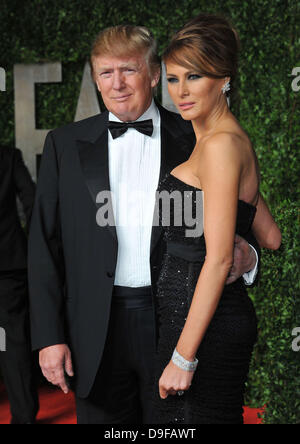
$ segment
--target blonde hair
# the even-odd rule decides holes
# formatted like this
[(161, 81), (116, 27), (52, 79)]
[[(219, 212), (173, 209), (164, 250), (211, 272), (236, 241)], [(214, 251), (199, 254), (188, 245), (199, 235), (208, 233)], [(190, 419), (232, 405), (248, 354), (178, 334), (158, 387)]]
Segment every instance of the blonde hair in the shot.
[(112, 55), (116, 57), (121, 57), (125, 55), (134, 55), (144, 53), (151, 75), (153, 75), (160, 70), (161, 64), (160, 58), (157, 54), (157, 44), (151, 32), (146, 27), (130, 25), (118, 25), (120, 26), (110, 27), (105, 29), (99, 33), (93, 43), (91, 53), (90, 61), (92, 73), (93, 75), (93, 60), (100, 55)]

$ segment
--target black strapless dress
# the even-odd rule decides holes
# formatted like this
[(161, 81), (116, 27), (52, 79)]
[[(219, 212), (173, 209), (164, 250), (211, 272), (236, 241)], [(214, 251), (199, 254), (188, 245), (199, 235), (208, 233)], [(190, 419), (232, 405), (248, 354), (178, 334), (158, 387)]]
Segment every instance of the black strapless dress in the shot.
[[(203, 232), (203, 194), (201, 190), (186, 184), (169, 173), (160, 183), (158, 191), (170, 193), (179, 192), (186, 202), (191, 204), (193, 218), (197, 215), (197, 237), (188, 236), (186, 229), (191, 230), (190, 221), (187, 226), (183, 217), (183, 224), (178, 223), (178, 210), (172, 204), (168, 215), (159, 210), (159, 220), (164, 230), (164, 238), (167, 244), (167, 253), (165, 254), (158, 283), (155, 306), (159, 337), (157, 350), (154, 407), (155, 422), (161, 424), (243, 424), (243, 407), (245, 384), (248, 374), (253, 348), (257, 338), (257, 320), (252, 302), (248, 295), (242, 278), (233, 284), (226, 286), (222, 295), (217, 309), (197, 353), (199, 363), (193, 379), (191, 388), (182, 396), (170, 396), (165, 400), (159, 399), (158, 382), (164, 369), (170, 360), (185, 323), (199, 276), (205, 260), (206, 250)], [(256, 212), (255, 207), (240, 200), (238, 204), (238, 211), (236, 233), (244, 237), (250, 229)], [(164, 219), (170, 217), (170, 224)]]

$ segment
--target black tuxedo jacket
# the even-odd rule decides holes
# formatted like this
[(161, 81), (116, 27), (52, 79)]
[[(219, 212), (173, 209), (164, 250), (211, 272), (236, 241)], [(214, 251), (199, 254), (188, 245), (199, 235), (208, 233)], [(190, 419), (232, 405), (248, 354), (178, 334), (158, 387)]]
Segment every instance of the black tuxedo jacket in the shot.
[[(106, 339), (117, 258), (118, 244), (115, 226), (100, 227), (96, 222), (96, 216), (99, 206), (95, 200), (99, 192), (110, 190), (108, 160), (108, 112), (99, 115), (50, 132), (47, 136), (40, 169), (35, 206), (32, 218), (29, 245), (29, 276), (33, 349), (40, 349), (51, 345), (67, 343), (71, 348), (75, 372), (75, 383), (77, 395), (84, 398), (88, 396), (101, 360)], [(159, 106), (161, 117), (161, 165), (160, 178), (177, 166), (188, 159), (194, 147), (195, 139), (191, 124), (183, 121), (179, 115), (170, 112)], [(154, 293), (164, 250), (161, 227), (153, 227), (151, 246), (151, 273)]]
[(27, 239), (24, 231), (21, 226), (17, 208), (16, 197), (18, 195), (22, 204), (26, 218), (28, 228), (34, 203), (35, 189), (35, 185), (23, 161), (22, 155), (20, 150), (13, 148), (0, 146), (0, 271), (7, 271), (25, 269), (27, 268)]

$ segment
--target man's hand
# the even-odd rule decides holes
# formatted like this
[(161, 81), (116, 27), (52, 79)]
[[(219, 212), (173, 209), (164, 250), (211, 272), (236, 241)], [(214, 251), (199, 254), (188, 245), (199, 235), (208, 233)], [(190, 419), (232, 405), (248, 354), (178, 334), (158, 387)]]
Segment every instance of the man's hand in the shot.
[(235, 240), (234, 257), (234, 263), (227, 281), (226, 284), (231, 284), (248, 272), (254, 268), (256, 264), (256, 258), (255, 253), (246, 240), (236, 234)]
[(74, 376), (72, 364), (71, 354), (70, 350), (66, 344), (59, 344), (42, 349), (39, 354), (39, 361), (42, 372), (46, 379), (54, 385), (59, 386), (66, 395), (69, 391), (69, 388), (67, 384), (65, 376), (65, 372), (70, 377)]

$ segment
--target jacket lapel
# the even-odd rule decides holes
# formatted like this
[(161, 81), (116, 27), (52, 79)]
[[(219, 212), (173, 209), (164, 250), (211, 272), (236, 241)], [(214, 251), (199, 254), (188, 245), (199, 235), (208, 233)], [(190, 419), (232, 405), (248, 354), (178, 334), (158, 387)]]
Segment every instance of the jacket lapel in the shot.
[[(161, 158), (160, 181), (176, 167), (188, 159), (194, 147), (195, 142), (195, 138), (192, 126), (188, 123), (183, 122), (184, 129), (178, 126), (178, 120), (168, 111), (157, 103), (161, 117)], [(163, 232), (162, 228), (157, 226), (153, 226), (151, 241), (151, 256)]]
[[(108, 113), (103, 114), (99, 123), (98, 134), (95, 141), (87, 140), (77, 140), (78, 153), (82, 170), (89, 193), (94, 204), (97, 209), (101, 208), (101, 204), (97, 202), (97, 197), (100, 192), (104, 191), (110, 193), (111, 191), (109, 179), (109, 167), (108, 144), (108, 131), (107, 129)], [(110, 223), (107, 227), (115, 240), (117, 241), (117, 237), (115, 224)], [(112, 202), (110, 198), (110, 202), (108, 202), (110, 214), (113, 216)]]
[(166, 174), (170, 173), (174, 168), (188, 159), (194, 147), (194, 133), (192, 127), (189, 123), (183, 122), (184, 126), (184, 130), (178, 126), (178, 119), (174, 118), (173, 114), (169, 112), (159, 105), (159, 109), (161, 116), (161, 162), (160, 181), (164, 178)]

